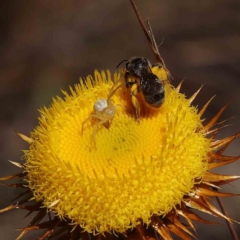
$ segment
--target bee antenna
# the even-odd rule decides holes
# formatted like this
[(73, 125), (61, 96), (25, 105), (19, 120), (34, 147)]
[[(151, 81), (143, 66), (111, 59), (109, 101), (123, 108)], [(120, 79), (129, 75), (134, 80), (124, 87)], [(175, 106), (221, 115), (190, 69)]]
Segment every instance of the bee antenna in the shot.
[(129, 60), (123, 60), (115, 67), (118, 68), (123, 62), (127, 62)]

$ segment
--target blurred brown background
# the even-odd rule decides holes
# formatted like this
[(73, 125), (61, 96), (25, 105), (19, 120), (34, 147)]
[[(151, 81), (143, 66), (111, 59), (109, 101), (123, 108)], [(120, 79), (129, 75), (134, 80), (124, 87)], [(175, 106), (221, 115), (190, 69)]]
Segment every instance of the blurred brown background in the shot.
[[(0, 154), (0, 176), (19, 172), (17, 168), (11, 165), (7, 160), (19, 161), (22, 154), (20, 150), (28, 148), (26, 144), (16, 136), (13, 130), (21, 132), (27, 135), (37, 125), (38, 108), (51, 103), (52, 96), (61, 94), (59, 89), (68, 89), (68, 85), (76, 84), (80, 76), (85, 76), (92, 73), (94, 69), (106, 69), (115, 70), (115, 66), (122, 60), (135, 56), (144, 56), (154, 62), (154, 58), (128, 1), (107, 0), (101, 1), (67, 0), (52, 1), (46, 0), (18, 1), (1, 0), (0, 7), (0, 69), (0, 107), (1, 111), (0, 122)], [(228, 120), (231, 126), (222, 130), (218, 137), (227, 136), (240, 131), (240, 53), (240, 2), (236, 0), (200, 1), (151, 0), (151, 1), (136, 0), (139, 9), (145, 19), (149, 17), (158, 43), (164, 42), (160, 48), (161, 53), (174, 78), (173, 85), (177, 85), (182, 79), (186, 77), (182, 92), (189, 96), (193, 93), (204, 83), (204, 87), (194, 104), (200, 107), (213, 95), (217, 95), (205, 114), (206, 119), (212, 117), (228, 100), (232, 100), (221, 119), (235, 118)], [(0, 215), (0, 240), (12, 240), (20, 233), (14, 230), (25, 226), (33, 216), (23, 219), (26, 213), (20, 209)], [(232, 239), (224, 221), (220, 221), (223, 226), (196, 224), (199, 239), (216, 239), (221, 240)], [(240, 197), (223, 199), (230, 216), (240, 222)], [(17, 191), (1, 186), (0, 208), (6, 207)], [(218, 171), (227, 174), (240, 175), (240, 163), (238, 162)], [(225, 153), (232, 155), (240, 155), (240, 140), (236, 140)], [(239, 181), (223, 188), (231, 192), (240, 193)], [(25, 239), (36, 239), (36, 234), (28, 234)], [(235, 226), (240, 236), (240, 225)]]

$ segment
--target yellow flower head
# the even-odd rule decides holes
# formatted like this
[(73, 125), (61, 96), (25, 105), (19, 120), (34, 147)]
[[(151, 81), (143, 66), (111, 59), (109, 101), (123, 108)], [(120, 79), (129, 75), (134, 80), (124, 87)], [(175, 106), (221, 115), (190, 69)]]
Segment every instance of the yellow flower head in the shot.
[[(149, 225), (151, 215), (164, 215), (171, 211), (176, 205), (181, 203), (183, 196), (191, 192), (196, 182), (200, 183), (204, 174), (208, 168), (207, 155), (210, 151), (210, 140), (205, 137), (201, 120), (196, 108), (191, 106), (191, 101), (165, 81), (166, 98), (161, 108), (150, 108), (139, 95), (141, 110), (140, 124), (136, 119), (135, 112), (130, 99), (130, 91), (123, 85), (112, 97), (113, 104), (117, 106), (117, 112), (109, 125), (99, 123), (99, 119), (93, 118), (82, 125), (85, 120), (93, 113), (93, 105), (99, 98), (106, 98), (114, 82), (120, 78), (120, 74), (115, 74), (113, 80), (109, 71), (102, 72), (95, 71), (94, 77), (89, 76), (73, 88), (70, 95), (64, 92), (65, 98), (55, 98), (51, 107), (41, 109), (40, 125), (31, 133), (31, 141), (29, 150), (25, 154), (26, 160), (25, 169), (27, 176), (28, 185), (33, 192), (36, 200), (44, 202), (44, 206), (52, 210), (61, 218), (67, 217), (88, 232), (104, 232), (113, 230), (122, 233), (128, 229), (139, 224), (140, 220)], [(154, 67), (152, 72), (162, 79), (167, 80), (166, 71), (162, 68)]]
[[(226, 107), (222, 108), (206, 125), (202, 125), (201, 117), (211, 101), (210, 99), (199, 113), (191, 103), (199, 91), (187, 100), (179, 91), (181, 84), (176, 89), (167, 82), (167, 73), (164, 68), (154, 67), (151, 71), (163, 80), (166, 96), (163, 105), (159, 108), (154, 108), (148, 105), (141, 94), (137, 95), (140, 105), (140, 123), (136, 118), (136, 113), (132, 103), (130, 90), (123, 84), (116, 87), (123, 72), (117, 73), (112, 78), (110, 72), (101, 72), (95, 71), (94, 77), (88, 76), (72, 89), (70, 94), (64, 92), (64, 99), (57, 97), (49, 108), (44, 107), (40, 112), (39, 124), (29, 137), (22, 134), (18, 134), (21, 138), (29, 143), (29, 150), (25, 151), (23, 164), (11, 162), (24, 170), (21, 173), (0, 178), (1, 181), (17, 178), (22, 178), (28, 182), (6, 185), (20, 187), (28, 189), (17, 197), (19, 201), (1, 210), (0, 213), (16, 208), (26, 209), (31, 212), (37, 211), (36, 215), (16, 240), (21, 239), (28, 231), (36, 229), (47, 229), (38, 239), (46, 239), (50, 234), (52, 239), (66, 239), (81, 240), (96, 239), (93, 235), (101, 233), (97, 239), (102, 240), (102, 235), (111, 240), (118, 239), (148, 239), (157, 240), (156, 231), (163, 239), (172, 240), (171, 232), (183, 239), (190, 239), (189, 235), (194, 236), (187, 226), (181, 222), (181, 217), (185, 219), (189, 227), (195, 230), (193, 220), (207, 223), (190, 209), (195, 209), (232, 222), (233, 221), (212, 205), (209, 198), (213, 197), (234, 196), (234, 194), (218, 192), (218, 186), (236, 180), (239, 176), (228, 176), (211, 173), (211, 169), (231, 163), (239, 159), (240, 157), (225, 156), (222, 154), (228, 146), (239, 134), (220, 140), (213, 138), (220, 128), (212, 128)], [(48, 215), (48, 210), (56, 214), (54, 218), (43, 222), (43, 218)], [(33, 205), (27, 205), (28, 199), (37, 200)], [(102, 106), (108, 113), (106, 117), (101, 110)]]

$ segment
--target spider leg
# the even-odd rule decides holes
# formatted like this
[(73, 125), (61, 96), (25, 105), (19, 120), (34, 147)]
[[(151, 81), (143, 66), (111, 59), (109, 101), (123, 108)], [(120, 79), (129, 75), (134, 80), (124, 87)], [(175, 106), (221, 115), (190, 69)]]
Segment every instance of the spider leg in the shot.
[(117, 104), (115, 105), (116, 109), (118, 107), (120, 107), (126, 110), (126, 106), (125, 108), (122, 104)]
[[(123, 78), (118, 79), (116, 82), (115, 82), (111, 88), (107, 97), (107, 100), (111, 100), (110, 99), (115, 93), (123, 84), (124, 83)], [(117, 85), (120, 81), (120, 85), (117, 86)]]
[(83, 132), (84, 124), (89, 120), (91, 120), (94, 115), (92, 114), (82, 122), (82, 128), (81, 133), (83, 136)]
[(93, 133), (92, 137), (95, 145), (96, 145), (96, 140), (95, 142), (96, 139), (95, 138), (97, 130), (99, 125), (103, 124), (108, 121), (110, 120), (108, 119), (104, 119), (106, 118), (103, 119), (97, 123), (95, 124)]

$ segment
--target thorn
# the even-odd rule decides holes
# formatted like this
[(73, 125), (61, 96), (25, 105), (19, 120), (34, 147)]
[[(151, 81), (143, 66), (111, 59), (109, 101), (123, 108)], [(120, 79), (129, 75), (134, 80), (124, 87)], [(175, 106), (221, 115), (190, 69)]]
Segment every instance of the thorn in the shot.
[(217, 121), (226, 108), (228, 104), (227, 104), (223, 107), (222, 107), (218, 113), (204, 126), (204, 130), (206, 131), (212, 127)]
[(203, 107), (199, 112), (198, 115), (201, 117), (207, 108), (208, 106), (215, 97), (217, 95), (214, 95)]
[(23, 168), (23, 164), (11, 161), (12, 160), (8, 160), (9, 162), (16, 166), (20, 168)]
[(191, 104), (192, 102), (196, 97), (203, 87), (203, 84), (188, 100)]
[(183, 79), (175, 89), (178, 93), (179, 92), (185, 79)]
[(30, 145), (33, 141), (33, 139), (29, 137), (26, 136), (26, 135), (19, 133), (15, 131), (16, 134), (23, 140), (29, 143)]

